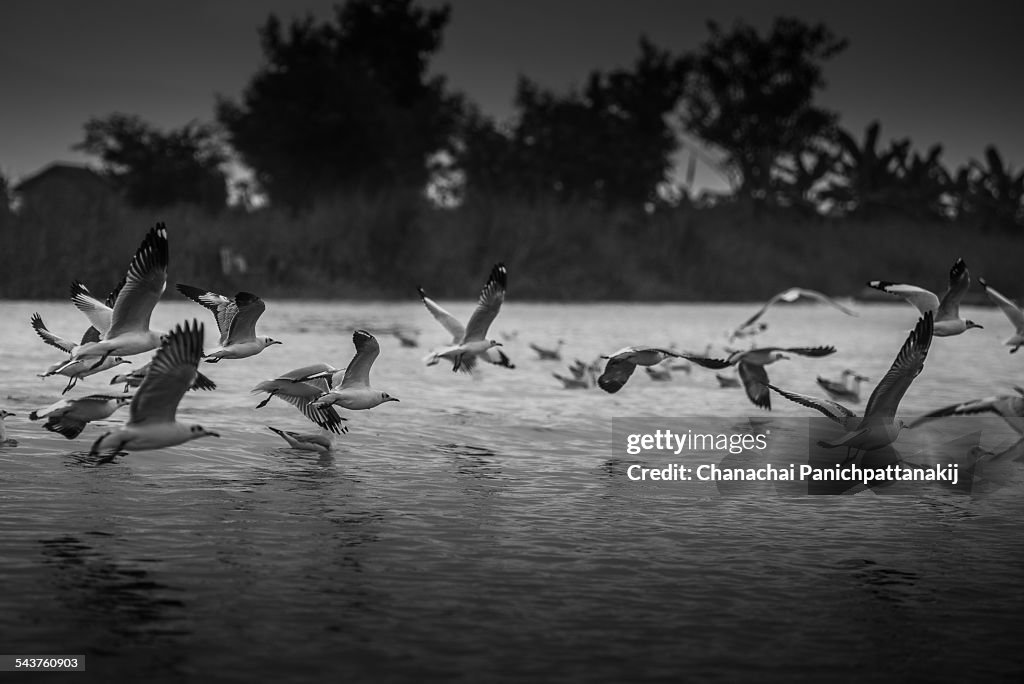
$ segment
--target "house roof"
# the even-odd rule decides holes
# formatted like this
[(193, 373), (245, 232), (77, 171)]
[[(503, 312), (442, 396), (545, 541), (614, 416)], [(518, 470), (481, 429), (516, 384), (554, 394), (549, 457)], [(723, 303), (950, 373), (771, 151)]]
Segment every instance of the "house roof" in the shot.
[(24, 178), (15, 185), (12, 190), (19, 193), (31, 192), (34, 188), (50, 179), (62, 179), (105, 188), (110, 187), (102, 175), (92, 168), (87, 166), (60, 162), (54, 162), (34, 174)]

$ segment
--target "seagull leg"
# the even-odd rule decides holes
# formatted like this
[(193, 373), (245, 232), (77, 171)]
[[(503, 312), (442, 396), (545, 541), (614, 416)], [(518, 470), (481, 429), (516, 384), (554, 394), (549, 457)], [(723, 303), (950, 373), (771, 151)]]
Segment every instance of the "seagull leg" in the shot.
[(277, 391), (273, 391), (269, 393), (267, 398), (260, 402), (256, 407), (257, 409), (265, 406), (270, 400), (270, 399), (274, 397)]
[(110, 352), (106, 352), (94, 365), (90, 366), (90, 370), (94, 370), (100, 367), (110, 354)]
[(62, 392), (62, 395), (66, 393), (70, 390), (76, 385), (78, 377), (71, 377), (68, 383)]

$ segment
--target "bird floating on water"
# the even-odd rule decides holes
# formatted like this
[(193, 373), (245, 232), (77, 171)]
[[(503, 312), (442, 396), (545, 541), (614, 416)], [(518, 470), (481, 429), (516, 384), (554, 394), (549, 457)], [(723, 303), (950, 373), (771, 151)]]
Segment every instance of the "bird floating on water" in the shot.
[(962, 258), (957, 258), (950, 270), (948, 287), (941, 300), (933, 292), (913, 285), (892, 283), (888, 281), (872, 280), (867, 283), (869, 287), (903, 298), (917, 308), (921, 313), (932, 312), (934, 317), (934, 336), (940, 337), (958, 335), (972, 328), (983, 328), (983, 326), (960, 317), (959, 306), (964, 294), (968, 291), (970, 284), (969, 272)]
[(313, 451), (322, 454), (328, 453), (332, 447), (332, 441), (327, 435), (311, 433), (298, 433), (279, 429), (271, 426), (266, 426), (272, 431), (280, 436), (293, 448), (308, 451)]
[(532, 342), (529, 343), (529, 347), (537, 353), (539, 360), (561, 360), (561, 350), (564, 345), (564, 340), (559, 339), (555, 348), (549, 348), (543, 347)]
[(271, 345), (281, 345), (280, 341), (266, 336), (258, 337), (255, 333), (256, 322), (265, 311), (266, 305), (260, 297), (247, 292), (239, 292), (232, 298), (210, 291), (179, 283), (175, 287), (181, 294), (210, 310), (214, 314), (220, 335), (219, 347), (209, 352), (203, 357), (207, 363), (215, 363), (223, 359), (242, 359), (258, 354)]
[(16, 439), (6, 437), (6, 427), (4, 422), (7, 417), (15, 416), (17, 414), (0, 409), (0, 447), (6, 446), (13, 447), (19, 445)]
[(860, 401), (860, 386), (862, 382), (869, 381), (869, 378), (856, 372), (851, 369), (843, 369), (840, 380), (833, 380), (818, 376), (817, 383), (833, 399), (840, 399), (857, 403)]

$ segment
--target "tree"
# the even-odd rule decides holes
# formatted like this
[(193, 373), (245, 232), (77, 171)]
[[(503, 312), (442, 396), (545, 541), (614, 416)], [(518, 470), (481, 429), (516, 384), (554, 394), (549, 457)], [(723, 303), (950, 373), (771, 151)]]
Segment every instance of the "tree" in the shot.
[(679, 144), (668, 119), (683, 92), (686, 63), (642, 38), (639, 45), (640, 54), (630, 69), (590, 73), (582, 90), (559, 95), (522, 76), (517, 84), (514, 123), (501, 126), (471, 110), (462, 125), (463, 143), (458, 159), (470, 192), (502, 193), (513, 192), (531, 197), (547, 196), (566, 201), (593, 201), (608, 205), (638, 205), (655, 199), (657, 186), (666, 179)]
[(447, 146), (462, 107), (461, 97), (447, 92), (444, 78), (426, 76), (431, 56), (440, 48), (443, 30), (451, 15), (448, 6), (427, 10), (415, 7), (411, 0), (352, 0), (335, 9), (335, 23), (315, 24), (312, 18), (293, 22), (285, 29), (278, 18), (271, 14), (259, 31), (265, 63), (247, 84), (240, 104), (220, 97), (216, 115), (226, 129), (233, 147), (254, 171), (256, 180), (272, 201), (300, 208), (320, 196), (359, 189), (371, 191), (394, 187), (424, 187), (429, 177), (428, 159)]
[(163, 133), (135, 115), (115, 113), (103, 118), (92, 118), (84, 125), (85, 139), (72, 147), (99, 157), (107, 174), (133, 206), (148, 208), (159, 208), (178, 203), (191, 203), (212, 211), (223, 209), (227, 201), (226, 175), (221, 167), (228, 159), (213, 127), (191, 122), (180, 128)]
[(835, 141), (838, 148), (837, 178), (828, 190), (822, 193), (824, 199), (834, 202), (842, 213), (857, 215), (868, 218), (882, 211), (891, 211), (899, 206), (901, 177), (909, 151), (910, 141), (906, 139), (890, 141), (886, 148), (879, 148), (880, 124), (874, 120), (866, 129), (863, 143), (859, 143), (848, 131), (839, 127), (835, 132)]
[(958, 176), (957, 189), (960, 195), (962, 213), (964, 217), (978, 221), (982, 229), (1018, 230), (1024, 226), (1024, 169), (1016, 170), (1006, 163), (993, 145), (985, 148), (985, 164), (973, 159), (966, 169), (962, 169)]
[(708, 24), (712, 36), (693, 56), (681, 118), (684, 128), (724, 153), (725, 163), (738, 178), (740, 196), (760, 203), (769, 197), (777, 164), (781, 157), (798, 158), (822, 136), (827, 137), (837, 114), (813, 105), (813, 97), (824, 85), (821, 64), (846, 48), (846, 41), (838, 39), (824, 25), (809, 26), (795, 19), (778, 18), (767, 37), (762, 37), (750, 26), (738, 22), (728, 34), (713, 22)]

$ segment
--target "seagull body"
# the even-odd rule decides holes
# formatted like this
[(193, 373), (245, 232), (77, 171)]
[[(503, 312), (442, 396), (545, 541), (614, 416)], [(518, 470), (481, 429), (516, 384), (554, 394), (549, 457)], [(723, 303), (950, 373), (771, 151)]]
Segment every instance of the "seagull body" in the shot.
[(557, 341), (557, 345), (554, 349), (542, 347), (534, 343), (529, 343), (530, 348), (536, 352), (539, 360), (561, 360), (561, 349), (565, 342), (561, 339)]
[(77, 361), (84, 358), (101, 357), (95, 364), (97, 368), (108, 356), (115, 355), (127, 356), (142, 353), (160, 347), (163, 334), (149, 329), (151, 315), (166, 286), (168, 254), (167, 230), (163, 223), (159, 223), (149, 231), (130, 262), (127, 275), (113, 305), (110, 326), (102, 340), (78, 345), (72, 352), (72, 360)]
[(763, 322), (758, 325), (758, 321), (768, 310), (771, 306), (778, 302), (794, 302), (802, 298), (815, 300), (829, 305), (851, 316), (857, 316), (855, 312), (819, 291), (797, 287), (793, 287), (778, 293), (771, 298), (762, 306), (760, 310), (728, 334), (730, 342), (737, 338), (755, 335), (764, 330), (767, 326)]
[(17, 446), (18, 444), (17, 440), (6, 437), (6, 427), (3, 421), (8, 417), (17, 415), (0, 408), (0, 447), (7, 446)]
[(305, 433), (299, 433), (283, 430), (268, 426), (269, 429), (280, 436), (293, 448), (308, 451), (313, 451), (322, 454), (326, 454), (331, 450), (332, 442), (330, 438), (325, 435)]
[(1009, 299), (987, 284), (983, 278), (979, 278), (979, 282), (983, 287), (990, 300), (1000, 308), (1014, 327), (1015, 333), (1003, 343), (1007, 346), (1012, 346), (1010, 353), (1015, 353), (1024, 343), (1024, 312)]
[(74, 439), (83, 431), (87, 423), (108, 418), (119, 408), (128, 404), (133, 397), (125, 395), (107, 395), (97, 394), (74, 399), (63, 399), (40, 411), (32, 411), (29, 415), (29, 419), (34, 421), (46, 418), (45, 429), (62, 435), (68, 439)]
[[(684, 354), (683, 357), (705, 368), (720, 370), (730, 366), (736, 366), (748, 398), (759, 408), (770, 410), (770, 393), (768, 388), (769, 378), (764, 367), (779, 360), (788, 359), (787, 353), (816, 358), (830, 355), (836, 351), (833, 346), (821, 346), (817, 347), (792, 347), (788, 348), (770, 347), (758, 348), (742, 351), (732, 351), (726, 359), (709, 358), (702, 356)], [(723, 378), (719, 378), (720, 384)]]
[(932, 312), (934, 319), (933, 325), (934, 335), (940, 337), (958, 335), (972, 328), (983, 328), (983, 326), (960, 317), (959, 312), (960, 302), (970, 286), (970, 277), (969, 272), (963, 260), (958, 258), (951, 268), (949, 275), (949, 285), (941, 300), (933, 292), (913, 285), (892, 283), (893, 282), (874, 280), (867, 283), (869, 287), (903, 298), (917, 308), (922, 314)]
[[(75, 386), (78, 380), (109, 369), (118, 365), (130, 362), (120, 357), (107, 357), (102, 363), (97, 366), (91, 361), (75, 361), (67, 360), (53, 364), (43, 373), (39, 377), (49, 377), (53, 375), (61, 375), (70, 379), (62, 393), (66, 393)], [(38, 313), (34, 313), (31, 318), (31, 325), (42, 340), (48, 344), (69, 354), (75, 348), (76, 344), (49, 331)], [(89, 327), (82, 339), (82, 343), (99, 340), (99, 333), (95, 327)]]
[(426, 308), (452, 336), (452, 344), (427, 356), (427, 365), (433, 365), (443, 358), (453, 362), (453, 371), (472, 372), (477, 358), (510, 368), (515, 368), (506, 355), (495, 348), (502, 346), (500, 342), (486, 338), (488, 329), (499, 312), (505, 297), (507, 286), (507, 269), (501, 262), (493, 267), (487, 282), (481, 292), (478, 304), (465, 327), (456, 319), (427, 296), (422, 288), (418, 288), (418, 292)]
[(608, 393), (615, 393), (621, 389), (638, 366), (650, 367), (656, 365), (669, 358), (683, 357), (685, 355), (661, 348), (642, 346), (630, 346), (619, 350), (610, 355), (602, 355), (607, 361), (603, 372), (597, 381), (599, 386)]
[[(275, 396), (291, 404), (310, 420), (321, 427), (336, 434), (342, 434), (348, 431), (348, 427), (341, 424), (344, 420), (332, 406), (314, 406), (312, 402), (330, 390), (330, 381), (325, 378), (344, 372), (328, 365), (320, 363), (296, 369), (274, 379), (261, 382), (253, 388), (252, 393), (267, 392), (269, 396), (258, 404), (256, 408), (262, 408)], [(314, 379), (302, 380), (302, 378), (316, 375)]]
[(957, 415), (972, 415), (982, 413), (994, 413), (1002, 417), (1017, 432), (1024, 435), (1024, 388), (1015, 387), (1016, 394), (1001, 394), (951, 405), (929, 412), (906, 426), (912, 428), (928, 420), (936, 418)]
[(207, 436), (220, 436), (200, 425), (187, 425), (176, 421), (176, 411), (182, 397), (194, 382), (202, 355), (204, 329), (202, 323), (194, 322), (178, 326), (169, 334), (155, 355), (145, 379), (131, 401), (129, 420), (122, 429), (106, 433), (94, 442), (89, 455), (164, 448)]
[[(379, 343), (373, 335), (364, 330), (356, 330), (353, 335), (353, 341), (357, 353), (347, 367), (340, 384), (333, 386), (328, 392), (323, 393), (312, 402), (313, 406), (323, 407), (337, 405), (350, 410), (364, 410), (373, 408), (383, 403), (400, 400), (384, 392), (372, 389), (369, 383), (369, 373), (373, 363), (379, 355), (380, 351)], [(327, 371), (299, 378), (299, 383), (321, 378), (326, 379), (337, 374)]]
[(828, 448), (843, 447), (868, 451), (884, 447), (895, 441), (905, 424), (894, 417), (900, 402), (913, 381), (923, 369), (933, 336), (933, 313), (927, 312), (919, 321), (906, 340), (889, 370), (875, 388), (866, 405), (864, 416), (859, 418), (854, 412), (838, 403), (782, 390), (772, 385), (768, 387), (790, 400), (816, 410), (844, 427), (846, 434), (835, 440), (817, 442), (820, 446)]
[(255, 325), (260, 316), (264, 313), (266, 306), (263, 300), (257, 296), (246, 292), (238, 292), (233, 299), (214, 292), (179, 283), (175, 287), (180, 293), (214, 313), (220, 334), (219, 347), (205, 355), (205, 360), (210, 363), (215, 363), (223, 359), (240, 359), (254, 356), (269, 346), (282, 343), (269, 337), (257, 337), (255, 333)]
[(868, 380), (868, 378), (850, 369), (846, 369), (842, 372), (840, 380), (832, 380), (818, 376), (817, 383), (833, 399), (841, 399), (854, 402), (860, 402), (860, 383)]

